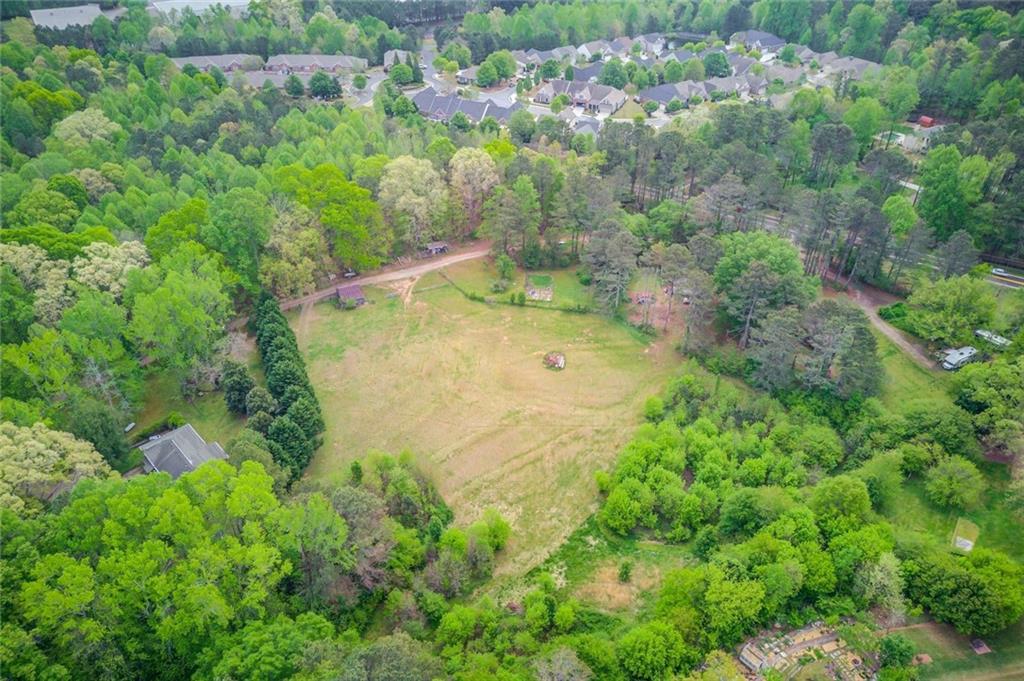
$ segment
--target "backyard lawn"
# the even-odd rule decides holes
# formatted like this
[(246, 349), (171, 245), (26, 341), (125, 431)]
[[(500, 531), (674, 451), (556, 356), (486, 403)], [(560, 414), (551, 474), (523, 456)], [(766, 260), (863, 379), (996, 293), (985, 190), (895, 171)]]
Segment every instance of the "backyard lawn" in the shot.
[[(513, 524), (513, 539), (497, 566), (497, 576), (522, 575), (556, 548), (596, 509), (597, 495), (592, 472), (608, 466), (640, 422), (643, 400), (659, 392), (680, 364), (670, 343), (650, 344), (630, 328), (602, 317), (541, 308), (589, 300), (573, 271), (551, 272), (554, 300), (537, 308), (469, 301), (438, 273), (427, 274), (412, 288), (410, 282), (396, 282), (391, 289), (367, 289), (370, 304), (349, 312), (326, 302), (290, 316), (307, 361), (309, 373), (321, 401), (327, 425), (324, 442), (306, 475), (334, 480), (344, 475), (349, 461), (372, 450), (412, 451), (440, 488), (461, 522), (474, 521), (486, 506), (496, 506)], [(495, 275), (490, 264), (475, 260), (450, 267), (446, 274), (467, 291), (487, 293)], [(542, 357), (552, 350), (566, 353), (565, 371), (545, 369)]]
[(183, 398), (175, 377), (171, 372), (156, 372), (147, 377), (145, 387), (146, 403), (137, 418), (136, 432), (164, 418), (171, 412), (178, 412), (205, 440), (218, 442), (223, 446), (236, 436), (244, 425), (244, 419), (238, 417), (228, 411), (221, 391), (208, 393), (190, 403)]
[(885, 406), (899, 413), (911, 401), (923, 398), (931, 400), (951, 401), (948, 392), (951, 378), (950, 374), (939, 369), (926, 369), (916, 363), (901, 349), (872, 326), (872, 332), (878, 344), (877, 352), (884, 369), (884, 374), (880, 398)]

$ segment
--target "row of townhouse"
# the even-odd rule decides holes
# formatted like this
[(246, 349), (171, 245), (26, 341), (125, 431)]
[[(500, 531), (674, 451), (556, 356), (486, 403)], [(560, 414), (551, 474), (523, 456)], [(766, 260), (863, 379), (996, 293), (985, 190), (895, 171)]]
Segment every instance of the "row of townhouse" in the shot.
[(743, 75), (710, 78), (703, 81), (685, 81), (661, 85), (643, 90), (638, 95), (642, 101), (654, 101), (666, 106), (673, 100), (678, 100), (684, 104), (696, 98), (702, 101), (710, 100), (716, 92), (747, 98), (757, 96), (763, 93), (769, 81), (762, 76), (750, 73)]
[(235, 53), (237, 54), (205, 55), (175, 58), (170, 60), (180, 69), (190, 64), (203, 73), (216, 67), (225, 73), (244, 72), (251, 83), (265, 76), (273, 82), (280, 80), (282, 84), (285, 77), (292, 74), (309, 76), (318, 71), (323, 71), (336, 74), (363, 71), (368, 67), (368, 61), (362, 58), (346, 55), (292, 54), (272, 56), (265, 62), (257, 55)]

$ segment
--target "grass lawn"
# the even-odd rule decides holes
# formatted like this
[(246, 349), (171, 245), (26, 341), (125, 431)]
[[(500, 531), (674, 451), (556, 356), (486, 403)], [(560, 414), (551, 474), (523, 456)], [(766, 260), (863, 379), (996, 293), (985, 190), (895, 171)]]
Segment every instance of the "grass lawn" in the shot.
[(883, 383), (880, 398), (884, 405), (894, 411), (899, 412), (911, 401), (923, 398), (951, 401), (949, 396), (950, 374), (937, 369), (932, 370), (926, 369), (916, 363), (903, 351), (872, 326), (871, 330), (878, 344), (877, 352), (884, 369)]
[(221, 391), (208, 393), (191, 403), (184, 400), (175, 377), (166, 371), (149, 375), (145, 383), (146, 403), (136, 419), (136, 430), (140, 430), (164, 418), (172, 411), (180, 413), (197, 431), (205, 440), (219, 442), (222, 446), (235, 437), (244, 425), (244, 420), (228, 411)]
[(943, 510), (931, 503), (925, 496), (923, 483), (918, 479), (905, 482), (898, 502), (885, 513), (898, 533), (918, 532), (926, 535), (947, 550), (952, 550), (951, 539), (958, 521), (961, 517), (975, 524), (979, 530), (975, 548), (990, 548), (1003, 551), (1018, 562), (1024, 561), (1024, 534), (1004, 504), (1005, 488), (1010, 476), (1005, 465), (988, 463), (978, 465), (986, 475), (988, 485), (977, 508), (966, 510)]
[(921, 678), (936, 681), (1004, 681), (1024, 679), (1024, 621), (1019, 623), (996, 635), (982, 638), (993, 651), (985, 655), (976, 655), (970, 647), (970, 638), (957, 633), (951, 626), (931, 622), (907, 626), (898, 631), (915, 642), (918, 653), (928, 654), (932, 659), (931, 663), (921, 668)]
[[(324, 444), (306, 474), (327, 480), (344, 476), (349, 461), (372, 450), (412, 451), (432, 476), (462, 523), (475, 520), (485, 507), (495, 506), (513, 523), (513, 539), (496, 566), (499, 578), (524, 574), (560, 545), (597, 507), (593, 471), (608, 466), (640, 422), (643, 400), (660, 391), (680, 363), (669, 343), (648, 344), (624, 326), (602, 317), (527, 307), (485, 304), (468, 300), (435, 272), (420, 279), (413, 290), (407, 282), (396, 282), (392, 289), (368, 289), (371, 304), (346, 312), (326, 303), (290, 316), (327, 420)], [(450, 267), (447, 273), (466, 290), (485, 292), (496, 275), (488, 263), (473, 260)], [(555, 304), (579, 295), (573, 272), (554, 272)], [(566, 353), (567, 369), (555, 373), (543, 367), (542, 356), (554, 349)]]
[(610, 117), (614, 119), (619, 119), (632, 120), (638, 115), (647, 118), (647, 114), (643, 109), (641, 105), (632, 99), (628, 99), (626, 103)]

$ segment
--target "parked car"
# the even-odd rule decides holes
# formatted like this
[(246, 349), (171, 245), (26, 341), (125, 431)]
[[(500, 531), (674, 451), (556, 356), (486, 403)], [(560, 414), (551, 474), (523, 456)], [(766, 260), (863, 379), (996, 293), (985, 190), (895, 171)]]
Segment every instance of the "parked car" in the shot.
[(345, 271), (342, 276), (345, 278), (353, 278), (357, 276), (358, 276), (358, 272), (350, 268)]
[(993, 274), (1001, 276), (1005, 276), (1009, 274), (1005, 269), (996, 267), (991, 270), (992, 274)]

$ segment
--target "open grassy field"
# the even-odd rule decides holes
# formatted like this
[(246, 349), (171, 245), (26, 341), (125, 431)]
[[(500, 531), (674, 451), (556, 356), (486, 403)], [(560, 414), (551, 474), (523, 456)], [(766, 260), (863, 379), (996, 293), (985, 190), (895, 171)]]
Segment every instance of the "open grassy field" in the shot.
[(914, 642), (918, 653), (924, 653), (932, 657), (932, 662), (921, 669), (921, 678), (936, 681), (1008, 681), (1024, 679), (1024, 621), (1000, 633), (983, 639), (993, 652), (985, 655), (976, 655), (971, 648), (969, 637), (963, 636), (947, 625), (928, 621), (908, 626), (898, 630)]
[[(330, 480), (344, 475), (349, 461), (371, 450), (412, 451), (432, 476), (462, 522), (475, 520), (487, 506), (495, 506), (513, 522), (513, 539), (496, 567), (498, 576), (522, 575), (558, 546), (595, 510), (597, 498), (592, 472), (609, 465), (640, 421), (643, 400), (661, 390), (680, 362), (669, 343), (650, 344), (632, 329), (599, 316), (469, 301), (437, 273), (424, 276), (413, 289), (408, 282), (396, 282), (393, 290), (368, 289), (372, 304), (347, 312), (325, 303), (290, 316), (326, 417), (325, 443), (306, 474)], [(488, 263), (473, 261), (454, 266), (446, 273), (467, 290), (485, 292), (495, 274)], [(585, 297), (572, 271), (554, 273), (555, 306)], [(543, 354), (557, 350), (566, 353), (567, 367), (561, 373), (543, 368)]]
[(939, 369), (928, 370), (916, 363), (903, 351), (876, 329), (872, 327), (872, 332), (878, 344), (877, 352), (884, 369), (884, 376), (880, 398), (885, 406), (899, 412), (910, 401), (923, 398), (952, 401), (948, 392), (951, 378), (950, 374)]

